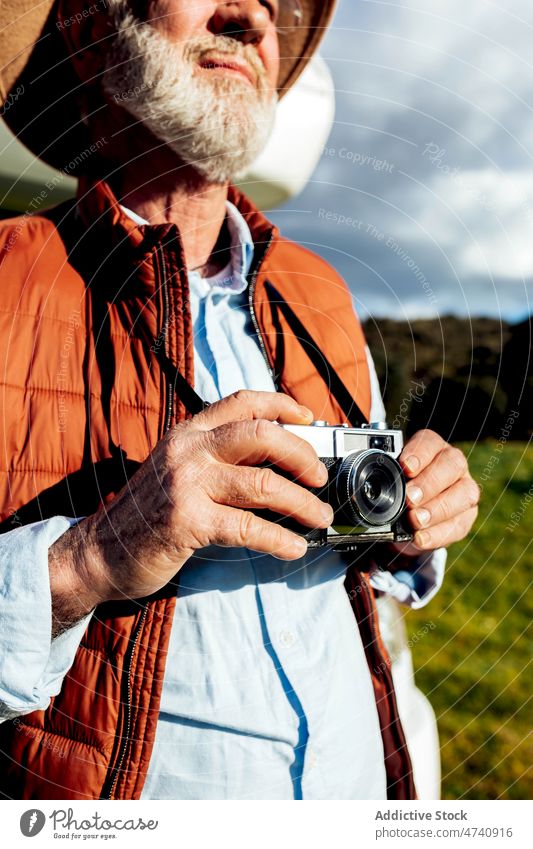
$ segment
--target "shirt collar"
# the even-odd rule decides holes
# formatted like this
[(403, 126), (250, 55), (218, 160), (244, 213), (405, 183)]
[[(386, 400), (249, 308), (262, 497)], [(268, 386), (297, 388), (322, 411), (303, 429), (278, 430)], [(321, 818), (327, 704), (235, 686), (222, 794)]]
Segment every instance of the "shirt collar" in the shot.
[[(214, 287), (229, 290), (234, 294), (240, 294), (245, 290), (248, 284), (247, 278), (253, 260), (254, 244), (250, 229), (245, 219), (236, 206), (230, 200), (226, 201), (227, 221), (231, 241), (230, 250), (231, 277), (227, 277), (219, 272), (214, 278), (202, 278), (198, 272), (189, 272), (189, 280), (201, 288), (207, 287), (207, 291)], [(149, 225), (149, 222), (128, 208), (121, 206), (124, 213), (138, 225)]]

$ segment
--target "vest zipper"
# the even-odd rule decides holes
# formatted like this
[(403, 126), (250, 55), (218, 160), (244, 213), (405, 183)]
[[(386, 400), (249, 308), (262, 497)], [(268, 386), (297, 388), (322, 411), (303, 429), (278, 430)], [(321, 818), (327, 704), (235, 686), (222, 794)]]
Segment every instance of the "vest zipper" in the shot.
[[(159, 259), (159, 263), (161, 278), (161, 284), (163, 296), (163, 320), (162, 327), (165, 334), (165, 347), (167, 342), (170, 325), (170, 302), (167, 277), (166, 272), (166, 265), (162, 247), (156, 252)], [(174, 387), (171, 381), (167, 381), (167, 393), (165, 419), (163, 427), (164, 427), (163, 433), (167, 432), (171, 426), (174, 406)], [(167, 356), (170, 356), (170, 352), (167, 348)]]
[(273, 242), (273, 233), (270, 232), (263, 248), (255, 260), (248, 276), (249, 285), (248, 294), (248, 305), (250, 314), (261, 352), (264, 358), (269, 373), (273, 381), (276, 383), (274, 370), (270, 362), (268, 355), (265, 341), (257, 319), (254, 303), (254, 297), (257, 278), (262, 264)]
[[(124, 761), (129, 741), (129, 737), (131, 729), (132, 707), (132, 698), (131, 675), (135, 656), (141, 632), (145, 623), (148, 611), (147, 605), (144, 605), (142, 614), (136, 628), (130, 653), (127, 666), (127, 696), (125, 709), (126, 711), (126, 718), (124, 730), (121, 736), (121, 743), (117, 761), (109, 777), (110, 787), (108, 793), (105, 794), (105, 798), (112, 799), (117, 785), (118, 777)], [(104, 798), (105, 786), (104, 791), (100, 798)]]

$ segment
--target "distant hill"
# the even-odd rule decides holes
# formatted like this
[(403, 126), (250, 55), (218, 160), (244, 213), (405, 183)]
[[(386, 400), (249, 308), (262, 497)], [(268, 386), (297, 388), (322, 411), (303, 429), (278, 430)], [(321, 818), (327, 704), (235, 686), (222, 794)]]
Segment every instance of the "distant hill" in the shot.
[[(533, 431), (532, 317), (516, 325), (490, 318), (464, 319), (447, 315), (441, 319), (400, 322), (389, 319), (367, 320), (364, 325), (365, 333), (374, 358), (384, 394), (389, 423), (401, 427), (409, 434), (423, 427), (430, 427), (449, 440), (473, 440), (490, 436), (500, 439), (503, 431), (511, 431), (505, 438), (528, 439)], [(512, 416), (512, 428), (505, 427), (508, 416)]]

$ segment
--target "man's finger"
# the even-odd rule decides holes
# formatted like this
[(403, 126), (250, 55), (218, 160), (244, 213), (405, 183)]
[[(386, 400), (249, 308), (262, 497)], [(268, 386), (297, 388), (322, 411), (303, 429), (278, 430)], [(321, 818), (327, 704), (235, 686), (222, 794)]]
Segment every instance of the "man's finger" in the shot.
[(480, 492), (479, 487), (472, 478), (468, 477), (462, 479), (454, 484), (435, 498), (423, 503), (419, 508), (408, 510), (408, 517), (413, 528), (418, 530), (439, 524), (450, 519), (466, 510), (474, 507), (478, 504)]
[(433, 431), (429, 430), (420, 430), (405, 445), (399, 459), (400, 464), (404, 472), (408, 478), (413, 478), (426, 468), (433, 460), (438, 453), (443, 450), (447, 444), (442, 437)]
[(421, 530), (416, 532), (413, 542), (416, 547), (422, 552), (428, 551), (447, 546), (464, 538), (469, 532), (478, 515), (478, 508), (474, 507), (467, 510), (453, 518), (432, 527)]
[(420, 507), (441, 494), (466, 474), (468, 467), (465, 455), (458, 449), (447, 445), (422, 472), (408, 482), (407, 487), (407, 502), (409, 507)]
[(310, 528), (328, 528), (333, 520), (333, 511), (330, 506), (322, 501), (306, 489), (278, 475), (271, 469), (227, 466), (221, 470), (212, 492), (207, 491), (211, 498), (218, 503), (243, 509), (267, 509), (284, 516), (289, 517)]
[(282, 393), (251, 391), (253, 390), (241, 390), (212, 405), (192, 419), (190, 424), (200, 429), (208, 430), (230, 422), (263, 419), (288, 424), (310, 425), (313, 420), (313, 414), (308, 408), (301, 405), (287, 395)]
[(278, 525), (254, 515), (253, 513), (224, 506), (218, 506), (215, 512), (215, 523), (211, 537), (212, 543), (228, 547), (244, 547), (259, 552), (271, 555), (282, 560), (293, 560), (303, 557), (307, 551), (307, 543), (305, 539)]
[(320, 462), (314, 448), (306, 441), (276, 424), (265, 420), (258, 420), (253, 422), (233, 422), (220, 426), (206, 434), (210, 451), (215, 459), (226, 464), (237, 465), (257, 466), (268, 463), (289, 473), (292, 478), (307, 486), (315, 487), (323, 485), (327, 482), (327, 474), (324, 464)]

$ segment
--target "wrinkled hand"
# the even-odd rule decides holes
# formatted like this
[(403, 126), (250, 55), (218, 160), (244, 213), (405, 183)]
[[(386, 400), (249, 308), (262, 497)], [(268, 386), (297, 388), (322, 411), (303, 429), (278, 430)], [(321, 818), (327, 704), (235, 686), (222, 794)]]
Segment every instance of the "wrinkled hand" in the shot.
[[(276, 424), (311, 424), (312, 412), (281, 393), (241, 391), (215, 404), (202, 413), (170, 430), (116, 498), (89, 520), (83, 548), (82, 573), (88, 576), (86, 583), (97, 588), (97, 601), (124, 597), (139, 598), (153, 593), (168, 583), (196, 550), (212, 545), (245, 547), (286, 560), (294, 560), (305, 555), (308, 545), (302, 537), (256, 514), (257, 509), (288, 516), (311, 528), (327, 528), (333, 520), (333, 510), (308, 490), (327, 482), (327, 470), (310, 444)], [(288, 473), (290, 480), (273, 470), (269, 465)]]
[(477, 517), (480, 489), (470, 474), (466, 458), (462, 451), (448, 444), (436, 433), (430, 430), (420, 430), (405, 445), (399, 460), (408, 481), (407, 492), (408, 519), (415, 532), (413, 543), (394, 546), (397, 551), (408, 556), (416, 556), (424, 552), (447, 546), (464, 538), (470, 531)]

